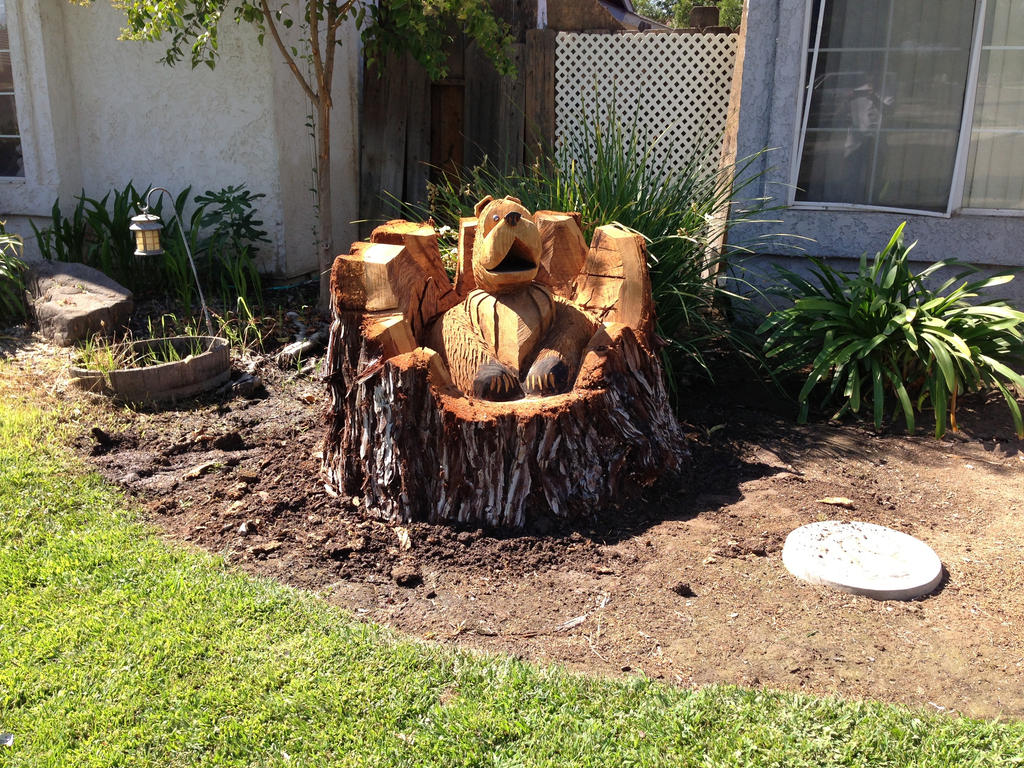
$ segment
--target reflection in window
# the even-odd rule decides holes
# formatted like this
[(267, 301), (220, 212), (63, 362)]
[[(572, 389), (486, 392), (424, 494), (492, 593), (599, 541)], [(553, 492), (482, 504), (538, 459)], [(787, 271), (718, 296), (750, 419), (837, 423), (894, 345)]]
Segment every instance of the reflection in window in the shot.
[(22, 157), (21, 137), (19, 132), (15, 101), (14, 84), (7, 21), (6, 0), (0, 0), (0, 177), (24, 177), (24, 169)]
[(1024, 210), (1024, 0), (988, 0), (974, 110), (964, 203), (969, 208)]
[(810, 86), (810, 102), (799, 170), (797, 200), (855, 204), (936, 211), (947, 210), (957, 152), (970, 55), (975, 3), (970, 0), (814, 0), (808, 65), (813, 77)]

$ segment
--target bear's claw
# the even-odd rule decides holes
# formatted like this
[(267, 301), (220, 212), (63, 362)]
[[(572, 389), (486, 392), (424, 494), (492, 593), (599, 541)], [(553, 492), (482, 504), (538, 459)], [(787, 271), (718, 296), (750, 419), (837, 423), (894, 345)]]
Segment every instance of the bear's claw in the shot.
[(473, 394), (478, 398), (495, 401), (505, 401), (520, 398), (522, 394), (516, 375), (509, 369), (497, 361), (491, 361), (481, 366), (473, 383)]
[(561, 393), (569, 389), (569, 368), (565, 361), (558, 355), (550, 355), (538, 360), (531, 368), (525, 379), (525, 390), (527, 394), (537, 396), (547, 396)]

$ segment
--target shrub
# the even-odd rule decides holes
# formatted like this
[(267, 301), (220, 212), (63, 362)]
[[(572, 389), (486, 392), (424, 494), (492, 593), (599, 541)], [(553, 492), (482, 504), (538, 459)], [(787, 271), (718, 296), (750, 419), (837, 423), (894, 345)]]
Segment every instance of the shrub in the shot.
[[(728, 245), (723, 253), (716, 249), (731, 211), (730, 228), (755, 219), (764, 209), (758, 200), (747, 210), (734, 203), (737, 193), (758, 177), (744, 173), (754, 158), (741, 162), (737, 169), (718, 169), (719, 137), (710, 137), (705, 144), (691, 152), (681, 168), (662, 170), (654, 157), (674, 154), (664, 135), (650, 136), (634, 119), (630, 125), (619, 121), (613, 103), (605, 119), (582, 111), (578, 118), (582, 129), (578, 137), (562, 145), (549, 162), (537, 163), (521, 172), (505, 174), (489, 163), (467, 170), (462, 178), (444, 176), (441, 182), (430, 187), (428, 210), (405, 209), (406, 216), (424, 218), (429, 214), (452, 238), (457, 237), (459, 217), (472, 215), (474, 203), (485, 195), (518, 197), (529, 210), (579, 211), (588, 243), (596, 226), (615, 222), (643, 235), (648, 243), (649, 263), (659, 334), (667, 343), (663, 356), (672, 390), (678, 383), (672, 373), (685, 368), (711, 375), (702, 351), (724, 340), (753, 356), (759, 353), (760, 342), (730, 323), (727, 311), (740, 297), (730, 289), (723, 268), (727, 260), (747, 251), (739, 244)], [(734, 189), (732, 176), (747, 178)]]
[[(887, 409), (902, 415), (907, 431), (915, 429), (915, 411), (919, 413), (927, 401), (935, 411), (936, 437), (944, 435), (947, 423), (956, 431), (956, 397), (988, 387), (998, 388), (1008, 404), (1018, 436), (1024, 437), (1021, 411), (1011, 388), (1024, 388), (1024, 378), (1009, 366), (1007, 358), (1022, 351), (1023, 313), (994, 298), (970, 303), (988, 288), (1011, 281), (1011, 273), (969, 281), (978, 270), (953, 259), (936, 262), (915, 275), (906, 258), (912, 247), (903, 245), (904, 222), (873, 260), (863, 255), (856, 275), (839, 272), (818, 258), (810, 258), (817, 285), (791, 271), (779, 268), (784, 283), (776, 292), (793, 302), (785, 308), (772, 313), (758, 330), (768, 334), (764, 350), (778, 373), (807, 372), (806, 379), (798, 396), (801, 422), (805, 420), (813, 397), (825, 407), (836, 407), (835, 417), (870, 406), (876, 427), (880, 427)], [(934, 291), (926, 283), (946, 267), (959, 271)]]
[(20, 321), (26, 316), (24, 273), (27, 266), (21, 258), (22, 250), (22, 240), (20, 236), (6, 232), (6, 222), (0, 220), (0, 319)]
[[(194, 280), (175, 217), (166, 217), (162, 241), (165, 252), (153, 269), (139, 269), (134, 238), (129, 228), (131, 218), (147, 196), (149, 188), (139, 193), (131, 182), (123, 190), (113, 190), (98, 200), (81, 194), (69, 216), (64, 216), (59, 199), (53, 204), (49, 226), (41, 230), (32, 224), (42, 254), (46, 259), (89, 264), (135, 291), (165, 291), (173, 295), (189, 314), (194, 300)], [(200, 279), (204, 285), (219, 291), (225, 303), (231, 307), (239, 296), (250, 302), (260, 297), (262, 286), (254, 261), (258, 242), (268, 242), (261, 220), (256, 218), (255, 203), (265, 195), (254, 194), (242, 185), (207, 192), (194, 198), (191, 215), (186, 216), (191, 186), (174, 197), (171, 203), (186, 230), (185, 235), (194, 254)], [(162, 196), (154, 198), (153, 213), (161, 215), (164, 200)]]

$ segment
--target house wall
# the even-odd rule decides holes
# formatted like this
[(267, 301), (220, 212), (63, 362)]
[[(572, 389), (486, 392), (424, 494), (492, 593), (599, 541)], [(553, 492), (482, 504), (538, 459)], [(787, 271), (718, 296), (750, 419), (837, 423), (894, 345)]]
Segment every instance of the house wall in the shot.
[[(244, 182), (252, 192), (267, 195), (259, 201), (259, 214), (272, 242), (261, 249), (261, 269), (289, 277), (316, 270), (315, 207), (312, 191), (314, 149), (306, 122), (311, 109), (273, 45), (259, 46), (252, 28), (226, 23), (221, 30), (220, 59), (214, 71), (204, 67), (192, 70), (186, 62), (171, 68), (159, 62), (164, 46), (116, 40), (124, 17), (105, 0), (84, 7), (61, 0), (23, 0), (18, 3), (18, 28), (12, 31), (12, 44), (20, 49), (21, 66), (14, 66), (23, 91), (17, 94), (26, 151), (26, 180), (0, 182), (0, 215), (9, 218), (9, 229), (26, 235), (29, 256), (34, 251), (26, 216), (46, 216), (58, 194), (66, 211), (81, 190), (93, 198), (133, 181), (137, 187), (161, 185), (176, 193), (191, 184), (193, 195)], [(358, 41), (347, 39), (339, 62), (334, 101), (335, 230), (338, 243), (351, 240), (357, 190), (356, 162)]]
[[(804, 252), (837, 259), (854, 259), (882, 248), (900, 222), (907, 220), (906, 240), (919, 242), (911, 257), (928, 262), (953, 257), (984, 267), (1024, 266), (1024, 217), (954, 213), (951, 218), (864, 211), (782, 209), (764, 216), (777, 222), (732, 227), (729, 241), (753, 246), (760, 254), (772, 253), (788, 258), (774, 259), (799, 268)], [(800, 114), (800, 94), (805, 45), (806, 0), (748, 0), (736, 152), (740, 161), (768, 149), (747, 171), (761, 176), (741, 192), (741, 198), (768, 197), (778, 206), (787, 202)], [(1024, 304), (1024, 278), (1007, 285), (1006, 296)], [(752, 279), (763, 284), (764, 269), (755, 269)], [(806, 240), (781, 235), (795, 235)]]

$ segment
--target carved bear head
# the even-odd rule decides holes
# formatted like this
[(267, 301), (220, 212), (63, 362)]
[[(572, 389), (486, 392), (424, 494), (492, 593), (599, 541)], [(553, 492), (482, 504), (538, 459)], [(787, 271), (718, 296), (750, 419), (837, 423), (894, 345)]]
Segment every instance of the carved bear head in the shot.
[(529, 285), (536, 277), (541, 261), (541, 237), (531, 215), (517, 198), (509, 197), (497, 200), (488, 195), (476, 205), (477, 225), (473, 245), (472, 264), (476, 287), (489, 293), (496, 294), (511, 291)]

